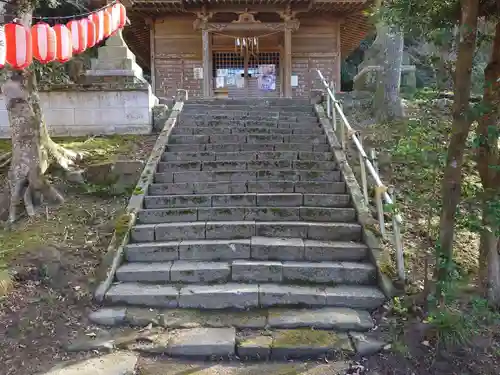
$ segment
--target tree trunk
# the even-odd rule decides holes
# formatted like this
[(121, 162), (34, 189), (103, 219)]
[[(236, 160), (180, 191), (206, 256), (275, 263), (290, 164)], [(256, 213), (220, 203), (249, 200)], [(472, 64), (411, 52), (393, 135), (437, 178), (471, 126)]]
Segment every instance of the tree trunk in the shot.
[[(29, 216), (35, 216), (35, 206), (45, 198), (54, 203), (63, 203), (63, 198), (45, 179), (44, 174), (50, 163), (49, 157), (54, 157), (62, 168), (68, 169), (72, 162), (78, 155), (62, 148), (51, 140), (44, 122), (37, 90), (35, 73), (29, 68), (19, 71), (7, 70), (7, 78), (2, 87), (2, 91), (5, 97), (11, 131), (12, 148), (8, 181), (10, 192), (8, 223), (13, 223), (20, 215), (19, 209), (22, 203)], [(7, 22), (16, 18), (24, 25), (31, 26), (33, 8), (31, 0), (19, 0), (2, 4)], [(0, 157), (2, 165), (6, 164), (4, 157)]]
[(31, 90), (30, 83), (33, 73), (28, 70), (22, 71), (13, 71), (9, 73), (9, 78), (2, 88), (5, 97), (11, 131), (12, 143), (12, 158), (8, 175), (8, 179), (10, 191), (9, 222), (14, 222), (19, 216), (18, 210), (23, 200), (26, 211), (29, 216), (35, 215), (35, 204), (40, 203), (43, 197), (59, 204), (64, 199), (46, 180), (43, 175), (42, 167), (48, 163), (46, 155), (41, 150), (40, 121), (35, 114), (29, 99)]
[(500, 226), (497, 209), (494, 205), (500, 198), (500, 173), (498, 169), (500, 158), (498, 143), (500, 127), (500, 21), (496, 23), (495, 34), (490, 60), (484, 72), (485, 82), (483, 96), (483, 106), (484, 114), (479, 118), (478, 134), (477, 165), (484, 191), (483, 196), (483, 223), (480, 243), (479, 270), (480, 287), (484, 293), (493, 304), (500, 306), (500, 266), (499, 243)]
[(377, 35), (381, 36), (380, 40), (381, 42), (380, 64), (381, 70), (377, 75), (378, 79), (374, 102), (376, 111), (376, 118), (378, 123), (389, 122), (395, 120), (403, 116), (403, 110), (400, 95), (401, 76), (403, 55), (403, 36), (401, 32), (394, 27), (382, 24), (377, 25)]
[[(476, 44), (476, 36), (478, 20), (478, 10), (479, 6), (477, 0), (461, 0), (461, 14), (460, 35), (454, 79), (455, 96), (452, 111), (453, 120), (442, 184), (442, 210), (440, 220), (439, 247), (436, 254), (437, 276), (438, 281), (442, 282), (448, 279), (451, 263), (452, 265), (455, 215), (461, 196), (462, 168), (465, 145), (472, 121), (469, 109), (469, 103), (471, 88), (471, 79), (473, 58)], [(442, 291), (440, 287), (438, 282), (438, 292)]]
[(457, 31), (455, 27), (452, 31), (442, 31), (439, 40), (433, 43), (436, 53), (434, 67), (436, 74), (436, 84), (438, 91), (442, 92), (452, 89), (452, 81), (450, 71), (450, 63), (455, 60), (453, 50), (455, 39), (456, 41)]

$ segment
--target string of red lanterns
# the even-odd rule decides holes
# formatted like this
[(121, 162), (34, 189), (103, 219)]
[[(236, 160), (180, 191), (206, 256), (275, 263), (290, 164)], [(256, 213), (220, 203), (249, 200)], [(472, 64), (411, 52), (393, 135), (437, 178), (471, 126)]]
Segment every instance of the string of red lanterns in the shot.
[(117, 2), (92, 13), (88, 17), (72, 20), (66, 24), (58, 24), (53, 27), (42, 21), (37, 23), (31, 27), (25, 26), (16, 22), (12, 22), (0, 27), (0, 69), (7, 65), (14, 69), (21, 70), (32, 64), (33, 58), (43, 64), (55, 61), (63, 63), (69, 61), (73, 55), (81, 53), (114, 34), (126, 25), (126, 9), (121, 3)]

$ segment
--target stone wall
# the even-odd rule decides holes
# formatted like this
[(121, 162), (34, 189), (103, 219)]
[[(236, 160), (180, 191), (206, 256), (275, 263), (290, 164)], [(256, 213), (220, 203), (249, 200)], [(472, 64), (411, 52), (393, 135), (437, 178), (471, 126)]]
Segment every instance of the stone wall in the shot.
[[(158, 100), (152, 93), (149, 84), (145, 83), (114, 84), (110, 83), (103, 84), (56, 86), (40, 88), (40, 95), (45, 119), (53, 136), (74, 136), (120, 134), (151, 134), (153, 121), (152, 116), (152, 108), (156, 105)], [(10, 138), (9, 122), (4, 97), (0, 94), (0, 138)]]

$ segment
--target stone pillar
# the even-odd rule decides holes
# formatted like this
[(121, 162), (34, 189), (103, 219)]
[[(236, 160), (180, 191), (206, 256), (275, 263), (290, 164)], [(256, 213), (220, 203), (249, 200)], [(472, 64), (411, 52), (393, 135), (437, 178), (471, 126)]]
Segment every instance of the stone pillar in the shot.
[(210, 33), (205, 27), (202, 31), (202, 57), (203, 79), (203, 98), (210, 98), (212, 90), (212, 83), (211, 60), (211, 52)]
[(119, 30), (115, 35), (108, 38), (105, 45), (98, 49), (98, 57), (92, 60), (91, 69), (86, 72), (86, 79), (88, 83), (108, 81), (121, 81), (139, 83), (144, 83), (143, 73), (142, 69), (136, 62), (135, 55), (129, 49), (122, 35), (122, 30)]

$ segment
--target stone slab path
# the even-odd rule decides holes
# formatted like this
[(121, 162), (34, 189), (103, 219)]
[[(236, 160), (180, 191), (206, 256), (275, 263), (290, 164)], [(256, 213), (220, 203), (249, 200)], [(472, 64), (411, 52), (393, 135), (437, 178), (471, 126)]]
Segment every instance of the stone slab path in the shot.
[(263, 375), (346, 375), (350, 366), (348, 362), (340, 361), (329, 363), (295, 363), (291, 362), (285, 363), (241, 364), (237, 362), (218, 363), (173, 361), (165, 358), (143, 357), (131, 352), (118, 352), (93, 358), (73, 364), (62, 365), (42, 375), (188, 375)]

